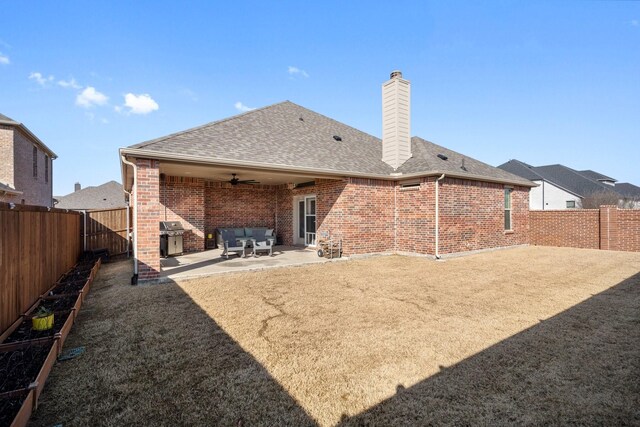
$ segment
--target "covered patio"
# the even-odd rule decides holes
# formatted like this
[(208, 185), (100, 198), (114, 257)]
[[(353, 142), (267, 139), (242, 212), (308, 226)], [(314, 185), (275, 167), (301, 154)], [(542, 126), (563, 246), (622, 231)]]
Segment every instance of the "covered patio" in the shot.
[[(232, 254), (228, 260), (222, 255), (222, 249), (212, 249), (173, 257), (161, 258), (161, 264), (160, 281), (175, 281), (227, 273), (252, 271), (283, 267), (298, 266), (330, 262), (330, 259), (318, 257), (313, 249), (296, 246), (287, 246), (279, 245), (274, 247), (273, 257), (266, 254), (255, 257), (248, 255), (244, 258)], [(334, 260), (344, 260), (347, 258), (335, 258)]]

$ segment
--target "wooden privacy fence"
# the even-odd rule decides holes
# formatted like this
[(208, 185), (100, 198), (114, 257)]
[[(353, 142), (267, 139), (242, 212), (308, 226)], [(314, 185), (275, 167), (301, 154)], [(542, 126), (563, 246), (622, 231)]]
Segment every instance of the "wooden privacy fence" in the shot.
[(0, 333), (10, 325), (44, 292), (51, 287), (58, 278), (76, 263), (81, 253), (81, 247), (79, 238), (81, 217), (77, 212), (39, 207), (0, 203)]
[(84, 250), (108, 249), (110, 256), (114, 256), (127, 254), (131, 248), (129, 244), (129, 236), (132, 226), (132, 219), (131, 212), (126, 208), (116, 208), (114, 209), (107, 209), (83, 211), (82, 227), (81, 236)]

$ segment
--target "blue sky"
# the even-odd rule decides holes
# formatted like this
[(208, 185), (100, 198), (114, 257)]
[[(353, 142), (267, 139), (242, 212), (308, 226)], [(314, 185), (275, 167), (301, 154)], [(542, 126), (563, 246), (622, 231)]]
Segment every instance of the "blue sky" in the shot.
[(239, 113), (239, 109), (266, 106), (286, 99), (380, 137), (381, 129), (380, 84), (397, 68), (412, 82), (412, 133), (495, 166), (514, 157), (535, 165), (559, 163), (578, 169), (591, 169), (640, 186), (640, 2), (358, 2), (354, 1), (292, 2), (57, 2), (5, 1), (0, 19), (0, 112), (25, 124), (60, 156), (54, 163), (54, 194), (69, 194), (77, 180), (85, 186), (121, 179), (116, 149)]

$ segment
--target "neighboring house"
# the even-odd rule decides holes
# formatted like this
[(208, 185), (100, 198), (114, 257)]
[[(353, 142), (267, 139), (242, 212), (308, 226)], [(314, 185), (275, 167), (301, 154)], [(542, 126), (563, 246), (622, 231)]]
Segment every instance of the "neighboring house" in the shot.
[(65, 196), (56, 196), (57, 203), (55, 205), (56, 208), (64, 209), (81, 210), (122, 208), (126, 207), (126, 203), (122, 184), (115, 181), (111, 181), (99, 186), (93, 186), (82, 189), (79, 183), (75, 183), (75, 191)]
[(559, 164), (535, 167), (515, 159), (498, 166), (501, 169), (530, 180), (539, 185), (531, 189), (529, 201), (531, 210), (556, 210), (580, 208), (584, 198), (595, 194), (608, 193), (617, 193), (614, 185), (617, 180), (590, 170), (578, 171)]
[(13, 203), (51, 207), (53, 203), (52, 191), (53, 161), (58, 156), (50, 149), (24, 125), (0, 113), (0, 201)]
[(629, 183), (615, 183), (615, 190), (621, 195), (624, 202), (624, 206), (630, 208), (640, 208), (640, 187)]
[(286, 245), (314, 246), (318, 238), (342, 239), (344, 255), (375, 253), (409, 253), (435, 256), (528, 243), (530, 181), (417, 137), (410, 137), (410, 85), (397, 71), (382, 85), (383, 105), (382, 140), (288, 101), (121, 149), (124, 190), (132, 191), (137, 240), (137, 255), (140, 279), (156, 278), (160, 269), (159, 250), (159, 220), (181, 220), (186, 229), (184, 245), (186, 251), (205, 250), (205, 236), (220, 227), (266, 226), (274, 229), (279, 241)]

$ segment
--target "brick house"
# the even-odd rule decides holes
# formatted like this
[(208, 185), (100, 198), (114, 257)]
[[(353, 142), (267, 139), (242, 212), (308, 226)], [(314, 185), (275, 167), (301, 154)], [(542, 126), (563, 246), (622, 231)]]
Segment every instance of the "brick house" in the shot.
[(57, 158), (56, 154), (50, 149), (24, 125), (0, 113), (0, 201), (4, 202), (53, 207), (52, 185), (53, 169), (53, 160)]
[(438, 256), (468, 251), (527, 244), (529, 228), (528, 212), (530, 181), (417, 137), (410, 137), (410, 83), (395, 71), (383, 86), (383, 140), (287, 101), (156, 139), (120, 149), (124, 189), (132, 193), (139, 276), (141, 280), (157, 278), (160, 267), (158, 222), (164, 220), (181, 220), (188, 230), (184, 241), (185, 251), (202, 251), (205, 246), (205, 236), (220, 227), (246, 227), (265, 226), (274, 229), (279, 241), (286, 245), (314, 245), (317, 238), (342, 238), (345, 256), (374, 253), (406, 253)]

